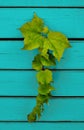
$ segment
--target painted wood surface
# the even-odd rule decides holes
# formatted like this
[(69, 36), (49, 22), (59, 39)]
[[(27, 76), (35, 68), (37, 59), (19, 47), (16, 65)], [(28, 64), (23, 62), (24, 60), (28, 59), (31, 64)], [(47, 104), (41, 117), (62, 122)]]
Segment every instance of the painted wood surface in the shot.
[[(37, 130), (41, 129), (41, 130), (45, 129), (52, 130), (50, 129), (57, 130), (84, 130), (84, 39), (84, 0), (50, 0), (46, 1), (40, 0), (41, 1), (23, 0), (13, 0), (15, 1), (7, 0), (0, 0), (0, 130), (16, 130), (20, 129), (21, 130)], [(32, 124), (27, 122), (27, 115), (32, 109), (35, 104), (35, 97), (37, 94), (37, 89), (38, 85), (35, 78), (36, 72), (32, 70), (32, 66), (31, 62), (35, 54), (37, 54), (37, 50), (31, 52), (19, 50), (23, 47), (23, 39), (21, 34), (18, 28), (26, 22), (31, 20), (32, 16), (35, 11), (40, 17), (44, 19), (46, 25), (48, 25), (50, 29), (53, 29), (61, 32), (65, 34), (70, 40), (72, 47), (71, 49), (67, 49), (64, 54), (61, 60), (54, 68), (53, 73), (54, 81), (53, 85), (57, 90), (52, 92), (53, 96), (50, 101), (48, 105), (45, 105), (45, 110), (42, 115), (40, 121)]]
[[(1, 8), (0, 11), (0, 38), (21, 38), (22, 36), (19, 30), (17, 29), (20, 28), (23, 24), (24, 23), (30, 20), (31, 20), (33, 14), (35, 11), (38, 15), (39, 16), (44, 19), (46, 25), (48, 25), (51, 30), (59, 31), (65, 34), (67, 37), (72, 38), (83, 38), (84, 36), (84, 25), (83, 27), (84, 21), (84, 17), (83, 19), (84, 13), (84, 9), (64, 9), (59, 9), (55, 8), (41, 9), (42, 8), (37, 9), (31, 8), (32, 9), (24, 8), (15, 8), (17, 9), (11, 8)], [(43, 13), (44, 12), (46, 13)]]
[[(9, 69), (32, 69), (32, 61), (34, 57), (38, 52), (37, 50), (33, 51), (22, 51), (21, 48), (22, 48), (24, 43), (22, 42), (24, 41), (0, 41), (0, 69), (4, 69), (2, 68)], [(84, 47), (84, 41), (70, 41), (70, 42), (72, 46), (72, 48), (66, 50), (63, 56), (63, 57), (60, 62), (57, 62), (56, 66), (55, 66), (51, 68), (58, 69), (83, 69), (84, 67), (84, 51), (83, 53)]]
[(14, 130), (12, 129), (16, 130), (20, 129), (21, 130), (25, 129), (23, 130), (39, 130), (40, 127), (40, 130), (46, 129), (51, 130), (51, 129), (56, 130), (84, 130), (84, 124), (82, 123), (35, 123), (31, 124), (30, 122), (30, 124), (26, 122), (27, 123), (22, 122), (24, 123), (0, 123), (0, 129), (3, 130), (7, 129), (8, 130)]
[[(37, 90), (38, 86), (36, 78), (36, 72), (34, 71), (1, 71), (0, 74), (0, 95), (3, 96), (36, 96), (37, 94)], [(56, 90), (51, 93), (55, 96), (84, 96), (84, 72), (82, 71), (53, 71), (54, 84), (53, 82), (52, 85), (55, 86)]]
[(84, 1), (82, 0), (60, 0), (62, 1), (58, 0), (44, 0), (46, 1), (41, 0), (37, 1), (38, 0), (31, 1), (33, 0), (19, 0), (15, 1), (15, 0), (14, 1), (10, 0), (3, 0), (5, 1), (1, 0), (0, 1), (0, 6), (84, 6)]
[[(72, 121), (83, 121), (84, 119), (84, 99), (80, 98), (74, 98), (76, 99), (70, 98), (72, 99), (68, 98), (64, 99), (65, 98), (54, 98), (56, 99), (51, 99), (48, 105), (45, 105), (45, 110), (42, 115), (41, 119), (38, 121), (67, 121), (65, 120)], [(31, 113), (32, 108), (35, 106), (36, 102), (35, 98), (6, 98), (0, 98), (0, 121), (9, 121), (7, 120), (16, 121), (27, 121), (27, 115), (30, 111)]]

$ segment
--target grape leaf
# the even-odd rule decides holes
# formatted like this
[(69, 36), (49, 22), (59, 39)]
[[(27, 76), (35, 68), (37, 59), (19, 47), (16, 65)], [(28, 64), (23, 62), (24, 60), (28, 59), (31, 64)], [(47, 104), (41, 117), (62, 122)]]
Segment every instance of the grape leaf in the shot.
[(26, 50), (32, 50), (40, 47), (40, 43), (41, 45), (43, 43), (43, 39), (42, 36), (37, 33), (31, 32), (30, 31), (24, 39), (24, 47), (21, 49)]
[[(21, 28), (19, 28), (25, 38), (27, 36), (28, 34), (29, 33), (34, 32), (35, 33), (39, 33), (43, 30), (44, 24), (43, 20), (36, 15), (36, 13), (34, 13), (34, 15), (31, 21), (24, 24), (24, 26), (23, 24)], [(32, 38), (32, 37), (31, 36), (31, 38)]]
[(40, 70), (37, 74), (37, 78), (38, 82), (42, 84), (46, 83), (47, 84), (53, 81), (52, 78), (52, 72), (50, 70), (46, 69), (44, 70)]
[(32, 68), (36, 70), (41, 70), (42, 68), (42, 66), (50, 66), (54, 65), (52, 66), (56, 65), (55, 58), (52, 54), (49, 53), (48, 56), (48, 58), (46, 58), (40, 54), (37, 54), (34, 58), (33, 62), (32, 63)]
[(62, 34), (58, 32), (54, 32), (50, 31), (48, 35), (48, 37), (50, 44), (49, 49), (53, 51), (53, 55), (57, 58), (58, 62), (61, 58), (65, 49), (71, 47), (68, 40), (65, 36), (65, 35)]
[(68, 40), (65, 36), (66, 35), (64, 35), (59, 32), (57, 32), (49, 31), (48, 36), (49, 37), (45, 38), (43, 46), (41, 47), (41, 51), (42, 55), (47, 55), (45, 54), (49, 51), (47, 50), (51, 50), (53, 53), (53, 54), (58, 61), (60, 61), (61, 58), (65, 49), (71, 47)]
[(44, 95), (45, 95), (49, 93), (53, 90), (54, 90), (56, 89), (49, 84), (41, 84), (38, 89), (39, 94)]
[(28, 116), (27, 114), (27, 118), (29, 122), (33, 122), (36, 121), (36, 114), (33, 112), (31, 112)]
[(41, 45), (43, 41), (43, 38), (41, 34), (40, 33), (43, 29), (44, 24), (42, 19), (40, 18), (35, 14), (34, 15), (33, 19), (29, 22), (25, 23), (20, 29), (20, 30), (22, 33), (24, 37), (24, 45), (23, 49), (26, 50), (30, 50), (40, 47), (40, 43)]
[(48, 39), (49, 38), (44, 38), (43, 45), (42, 43), (39, 49), (41, 54), (41, 55), (45, 57), (46, 58), (48, 58), (48, 55), (47, 54), (49, 50), (50, 43)]
[(40, 105), (37, 104), (35, 108), (34, 106), (34, 112), (38, 117), (39, 118), (40, 118), (42, 110), (41, 111)]
[(48, 103), (48, 101), (50, 97), (48, 94), (44, 95), (39, 94), (36, 99), (37, 100), (37, 104), (39, 103), (43, 104), (41, 103)]
[(52, 54), (49, 53), (48, 56), (49, 54), (48, 58), (46, 58), (43, 56), (41, 56), (41, 62), (43, 66), (55, 66), (56, 65), (55, 58)]
[(42, 64), (40, 59), (41, 55), (39, 54), (37, 54), (34, 58), (33, 63), (32, 61), (32, 65), (33, 69), (40, 70), (42, 69)]

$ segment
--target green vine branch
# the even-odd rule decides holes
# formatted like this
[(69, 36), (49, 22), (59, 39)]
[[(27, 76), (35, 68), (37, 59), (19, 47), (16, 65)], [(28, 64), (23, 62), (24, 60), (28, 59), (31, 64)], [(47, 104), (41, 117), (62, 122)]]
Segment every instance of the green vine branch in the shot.
[(32, 68), (36, 70), (37, 72), (36, 79), (37, 77), (38, 85), (38, 94), (36, 98), (36, 105), (33, 109), (31, 113), (27, 116), (29, 122), (33, 122), (40, 118), (42, 113), (44, 110), (44, 106), (45, 102), (46, 104), (48, 103), (51, 96), (51, 92), (56, 89), (52, 86), (53, 79), (52, 72), (49, 68), (51, 66), (55, 66), (56, 64), (56, 58), (59, 62), (63, 54), (65, 49), (71, 47), (68, 40), (64, 35), (59, 32), (54, 32), (56, 31), (49, 30), (47, 26), (45, 26), (43, 20), (40, 18), (35, 14), (34, 15), (31, 21), (24, 24), (20, 29), (24, 37), (24, 47), (21, 49), (25, 50), (29, 50), (38, 49), (38, 54), (35, 56), (33, 61), (32, 62)]

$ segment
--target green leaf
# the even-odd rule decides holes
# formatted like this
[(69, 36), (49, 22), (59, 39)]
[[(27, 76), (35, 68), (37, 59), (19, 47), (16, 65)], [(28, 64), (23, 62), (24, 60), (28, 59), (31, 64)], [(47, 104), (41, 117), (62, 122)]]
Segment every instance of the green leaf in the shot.
[(40, 106), (37, 104), (36, 107), (35, 106), (33, 110), (34, 112), (38, 117), (39, 119), (41, 115), (41, 113), (42, 111)]
[(36, 121), (36, 114), (33, 112), (31, 112), (28, 116), (27, 114), (27, 118), (29, 122), (33, 122)]
[(35, 56), (33, 61), (32, 64), (33, 69), (40, 70), (42, 69), (42, 64), (40, 60), (41, 55), (39, 54)]
[(56, 89), (49, 84), (43, 84), (39, 86), (38, 90), (39, 94), (44, 95), (48, 94), (49, 93), (53, 90), (54, 90)]
[(41, 54), (38, 54), (35, 56), (33, 61), (32, 64), (33, 69), (37, 70), (41, 70), (42, 68), (42, 66), (49, 66), (56, 65), (55, 61), (55, 57), (51, 54), (49, 52), (48, 57), (48, 58), (43, 57)]
[(46, 69), (44, 70), (40, 70), (37, 74), (37, 78), (38, 82), (42, 84), (46, 83), (47, 84), (51, 82), (52, 82), (52, 72), (50, 70)]
[(25, 23), (20, 29), (20, 30), (22, 33), (24, 37), (24, 47), (21, 49), (28, 50), (32, 50), (40, 47), (40, 44), (42, 44), (44, 39), (43, 38), (41, 34), (42, 31), (44, 26), (43, 20), (40, 18), (35, 14), (34, 15), (33, 19), (29, 22)]
[(49, 53), (48, 56), (49, 54), (48, 58), (46, 58), (43, 56), (41, 56), (41, 62), (43, 66), (52, 66), (56, 65), (55, 58), (52, 54)]
[(48, 39), (49, 38), (44, 38), (43, 44), (41, 44), (40, 49), (40, 51), (41, 55), (45, 57), (46, 58), (48, 58), (48, 54), (47, 54), (49, 50), (50, 43)]
[(65, 36), (66, 35), (61, 34), (63, 33), (57, 32), (49, 31), (47, 35), (47, 38), (44, 38), (43, 44), (41, 44), (41, 51), (40, 49), (41, 55), (45, 56), (47, 54), (48, 50), (51, 50), (53, 52), (53, 56), (55, 56), (55, 57), (59, 62), (61, 58), (65, 49), (71, 47), (68, 40)]
[(28, 33), (26, 37), (24, 39), (24, 47), (21, 49), (26, 50), (32, 50), (40, 47), (40, 43), (41, 45), (43, 43), (43, 39), (42, 36), (36, 33), (31, 32), (29, 33)]
[(39, 94), (36, 99), (38, 104), (39, 101), (40, 104), (47, 103), (48, 103), (48, 101), (50, 97), (49, 95), (41, 95)]
[(48, 38), (50, 43), (49, 48), (49, 49), (53, 51), (53, 55), (55, 56), (58, 61), (60, 60), (62, 56), (65, 49), (71, 47), (68, 40), (65, 36), (66, 35), (62, 35), (64, 34), (58, 32), (54, 32), (50, 31), (48, 34)]
[(30, 33), (32, 32), (39, 33), (43, 30), (44, 24), (43, 20), (36, 15), (36, 13), (34, 13), (34, 15), (31, 21), (26, 23), (23, 25), (22, 26), (20, 29), (20, 30), (22, 33), (24, 37)]
[(35, 12), (34, 15), (34, 16), (31, 22), (31, 26), (33, 29), (33, 31), (36, 30), (34, 31), (39, 33), (43, 30), (44, 24), (43, 19), (39, 18)]

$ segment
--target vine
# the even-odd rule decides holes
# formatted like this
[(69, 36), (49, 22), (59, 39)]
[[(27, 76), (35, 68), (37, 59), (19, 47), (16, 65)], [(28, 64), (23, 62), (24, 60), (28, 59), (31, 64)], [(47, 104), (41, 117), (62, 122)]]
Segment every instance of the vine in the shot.
[(31, 21), (24, 24), (20, 29), (21, 33), (22, 32), (24, 39), (24, 47), (21, 49), (26, 50), (32, 50), (38, 48), (38, 54), (35, 56), (33, 61), (32, 62), (32, 68), (38, 71), (36, 77), (37, 77), (38, 85), (38, 94), (36, 98), (36, 105), (33, 109), (31, 113), (27, 116), (29, 122), (33, 122), (37, 120), (37, 118), (40, 118), (42, 113), (44, 109), (44, 104), (48, 102), (51, 96), (51, 92), (56, 89), (52, 86), (51, 82), (52, 83), (53, 81), (52, 72), (49, 68), (49, 66), (55, 66), (56, 64), (56, 58), (59, 62), (61, 58), (65, 49), (71, 47), (67, 38), (62, 33), (53, 31), (51, 30), (46, 26), (44, 24), (43, 20), (40, 18), (34, 13), (34, 15)]

